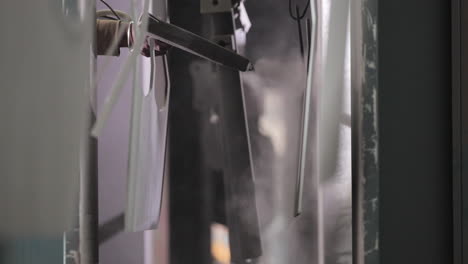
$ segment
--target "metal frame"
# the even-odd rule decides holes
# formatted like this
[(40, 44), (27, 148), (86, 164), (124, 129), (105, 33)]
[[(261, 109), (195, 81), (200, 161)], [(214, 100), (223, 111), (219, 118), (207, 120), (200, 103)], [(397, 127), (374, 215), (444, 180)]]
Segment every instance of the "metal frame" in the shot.
[[(82, 154), (82, 164), (80, 174), (79, 210), (78, 230), (78, 234), (72, 232), (70, 239), (77, 239), (74, 236), (78, 235), (79, 245), (79, 253), (78, 258), (81, 264), (94, 264), (99, 262), (99, 246), (98, 235), (99, 225), (98, 194), (98, 158), (97, 139), (90, 136), (84, 138), (87, 142)], [(95, 121), (95, 115), (93, 111), (93, 102), (90, 102), (89, 113), (89, 128), (91, 129), (92, 125)], [(89, 93), (95, 98), (96, 86), (97, 84), (93, 78), (90, 82)], [(94, 53), (90, 62), (93, 68), (93, 74), (96, 74), (96, 53)], [(93, 42), (92, 52), (96, 52), (96, 43)], [(91, 1), (94, 6), (93, 10), (95, 10), (95, 1)]]
[[(378, 0), (360, 0), (351, 2), (351, 54), (352, 76), (352, 153), (353, 231), (353, 264), (380, 264), (379, 233), (379, 184), (380, 176), (377, 155), (379, 150), (378, 139), (377, 107), (378, 79), (378, 42), (377, 35), (374, 30), (378, 31), (377, 14), (377, 6)], [(366, 109), (365, 105), (370, 106)]]
[(452, 131), (452, 141), (453, 147), (452, 151), (453, 169), (453, 250), (454, 264), (459, 264), (468, 263), (467, 259), (464, 252), (468, 252), (468, 243), (466, 243), (468, 236), (468, 230), (466, 221), (468, 212), (464, 207), (468, 200), (468, 190), (463, 176), (468, 166), (468, 162), (466, 155), (468, 148), (467, 142), (468, 140), (468, 124), (462, 121), (468, 116), (468, 77), (463, 74), (468, 69), (468, 54), (463, 48), (468, 42), (468, 33), (464, 31), (468, 21), (468, 6), (466, 1), (458, 0), (452, 0)]

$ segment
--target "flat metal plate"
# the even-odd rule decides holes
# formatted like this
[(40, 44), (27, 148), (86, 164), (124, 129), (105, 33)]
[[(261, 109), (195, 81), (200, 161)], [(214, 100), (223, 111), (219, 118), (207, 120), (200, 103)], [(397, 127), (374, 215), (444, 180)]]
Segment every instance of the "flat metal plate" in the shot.
[(204, 58), (221, 65), (240, 71), (248, 71), (253, 70), (253, 66), (248, 59), (234, 52), (220, 46), (206, 39), (181, 28), (158, 19), (150, 15), (148, 25), (148, 35), (154, 38), (162, 41), (174, 47), (178, 48), (195, 55)]

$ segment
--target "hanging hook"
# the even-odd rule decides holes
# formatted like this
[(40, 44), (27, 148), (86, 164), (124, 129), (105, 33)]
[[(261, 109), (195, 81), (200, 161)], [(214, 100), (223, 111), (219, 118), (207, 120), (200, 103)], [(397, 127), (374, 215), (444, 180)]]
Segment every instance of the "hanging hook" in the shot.
[[(305, 8), (300, 16), (298, 14), (294, 15), (292, 11), (292, 0), (289, 0), (289, 11), (291, 18), (297, 21), (298, 20), (302, 20), (305, 16), (308, 9), (310, 5), (310, 1), (307, 1), (306, 7)], [(297, 10), (299, 7), (297, 4), (296, 6)]]
[(308, 9), (310, 5), (310, 1), (307, 1), (307, 2), (306, 6), (302, 12), (302, 15), (300, 12), (299, 5), (296, 4), (295, 9), (295, 15), (293, 12), (292, 4), (292, 0), (289, 0), (289, 14), (291, 18), (297, 22), (299, 38), (301, 56), (304, 57), (304, 43), (302, 31), (302, 26), (301, 21), (305, 16)]

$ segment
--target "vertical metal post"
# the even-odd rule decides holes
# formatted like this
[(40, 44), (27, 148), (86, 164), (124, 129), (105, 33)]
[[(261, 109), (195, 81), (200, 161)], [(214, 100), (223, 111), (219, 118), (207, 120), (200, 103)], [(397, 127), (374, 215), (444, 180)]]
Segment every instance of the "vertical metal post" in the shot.
[[(98, 148), (97, 139), (93, 137), (89, 134), (85, 139), (87, 139), (86, 145), (83, 151), (81, 168), (80, 173), (79, 211), (79, 256), (80, 264), (97, 264), (99, 261), (99, 235), (98, 192)], [(92, 70), (89, 90), (90, 98), (96, 98), (96, 88), (97, 84), (94, 78), (96, 71), (96, 43), (92, 43), (92, 54), (90, 61)], [(95, 114), (96, 107), (92, 108), (95, 102), (90, 102), (89, 115), (89, 132), (96, 119)], [(91, 1), (95, 6), (95, 1)]]
[(377, 114), (377, 98), (378, 84), (377, 68), (378, 63), (377, 59), (378, 51), (377, 32), (378, 28), (377, 21), (377, 0), (361, 1), (351, 1), (351, 38), (352, 100), (352, 195), (353, 241), (353, 264), (376, 264), (380, 263), (379, 257), (380, 253), (379, 246), (379, 162), (376, 155), (379, 151), (378, 141)]
[[(79, 234), (80, 264), (96, 264), (99, 260), (98, 253), (99, 249), (98, 236), (98, 180), (97, 157), (97, 139), (90, 137), (88, 144), (88, 152), (86, 164), (80, 176), (80, 194), (79, 217)], [(94, 121), (93, 117), (90, 121)]]
[[(207, 196), (208, 190), (206, 176), (202, 173), (200, 152), (201, 148), (199, 141), (200, 131), (200, 114), (193, 105), (194, 96), (193, 85), (191, 79), (190, 66), (197, 58), (175, 49), (170, 52), (169, 62), (170, 76), (177, 76), (171, 80), (172, 87), (169, 117), (169, 167), (170, 175), (169, 196), (170, 204), (169, 208), (170, 228), (170, 263), (175, 264), (195, 263), (204, 264), (212, 263), (210, 252), (210, 222), (204, 210), (208, 207), (209, 200)], [(168, 4), (171, 23), (197, 34), (201, 34), (202, 24), (199, 1), (187, 0), (170, 0)]]
[(452, 0), (452, 121), (452, 154), (453, 166), (452, 170), (453, 184), (453, 230), (454, 264), (463, 264), (463, 234), (462, 207), (463, 203), (462, 192), (462, 148), (462, 121), (461, 82), (461, 34), (462, 36), (461, 27), (461, 0)]

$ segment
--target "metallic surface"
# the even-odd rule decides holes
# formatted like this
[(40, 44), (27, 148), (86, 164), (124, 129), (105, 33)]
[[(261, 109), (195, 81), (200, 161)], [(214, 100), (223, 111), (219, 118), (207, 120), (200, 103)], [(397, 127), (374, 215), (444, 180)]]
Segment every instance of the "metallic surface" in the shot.
[[(468, 211), (462, 207), (467, 202), (464, 198), (466, 195), (466, 186), (463, 174), (464, 170), (462, 165), (467, 163), (463, 161), (464, 153), (466, 153), (467, 147), (466, 140), (463, 135), (464, 120), (467, 112), (466, 101), (463, 96), (466, 98), (466, 84), (461, 77), (468, 62), (466, 55), (462, 58), (461, 55), (466, 54), (463, 50), (462, 38), (464, 43), (467, 43), (468, 35), (463, 32), (466, 24), (461, 21), (466, 21), (468, 14), (468, 7), (459, 0), (453, 0), (452, 3), (452, 128), (453, 152), (452, 154), (453, 164), (453, 228), (454, 264), (459, 264), (466, 263), (466, 255), (466, 251), (468, 236), (463, 233), (466, 223), (466, 213)], [(465, 88), (461, 85), (465, 83)]]
[[(86, 152), (82, 159), (82, 170), (80, 174), (79, 225), (79, 254), (80, 264), (95, 264), (99, 263), (99, 239), (98, 220), (99, 216), (98, 203), (98, 165), (97, 140), (89, 135), (88, 140), (87, 154)], [(94, 115), (92, 115), (87, 129), (91, 129), (91, 123), (94, 119)]]
[[(174, 94), (171, 104), (171, 169), (170, 173), (171, 189), (171, 263), (212, 263), (210, 232), (213, 222), (220, 223), (228, 227), (231, 258), (233, 263), (244, 263), (261, 255), (261, 249), (254, 179), (252, 170), (253, 164), (250, 158), (249, 142), (242, 80), (238, 70), (233, 70), (199, 58), (199, 56), (174, 49), (170, 57), (171, 75), (179, 77), (172, 80)], [(200, 15), (200, 3), (184, 0), (171, 1), (171, 21), (175, 24), (226, 47), (235, 50), (233, 19), (231, 12)], [(224, 52), (226, 48), (216, 47)], [(189, 216), (191, 221), (187, 222)]]
[[(313, 113), (312, 102), (312, 86), (314, 78), (312, 68), (316, 61), (315, 61), (317, 50), (316, 51), (317, 41), (317, 5), (315, 0), (310, 0), (310, 5), (311, 13), (310, 20), (305, 21), (312, 21), (310, 26), (307, 31), (308, 35), (307, 37), (309, 45), (307, 48), (307, 82), (304, 95), (301, 125), (300, 143), (299, 147), (300, 151), (298, 159), (299, 160), (298, 171), (296, 182), (295, 200), (294, 209), (294, 215), (297, 216), (301, 215), (303, 204), (304, 178), (306, 173), (307, 153), (308, 146), (311, 142), (309, 140), (311, 121)], [(300, 23), (300, 19), (296, 22)], [(302, 47), (301, 49), (301, 56), (302, 54)]]
[[(24, 4), (16, 1), (2, 2), (0, 10), (0, 28), (2, 32), (2, 40), (0, 44), (0, 87), (0, 117), (2, 121), (2, 130), (0, 134), (0, 173), (2, 180), (0, 187), (0, 211), (4, 212), (0, 224), (0, 233), (21, 234), (52, 234), (59, 235), (75, 226), (78, 207), (78, 192), (82, 153), (86, 157), (87, 128), (91, 79), (93, 72), (91, 63), (92, 57), (93, 24), (94, 4), (86, 0), (54, 1), (28, 2), (27, 9)], [(26, 17), (35, 23), (16, 23), (19, 17)]]
[(176, 26), (162, 21), (150, 15), (148, 23), (148, 35), (166, 43), (190, 53), (214, 62), (239, 71), (249, 71), (253, 70), (253, 66), (249, 60), (231, 51), (188, 31)]

